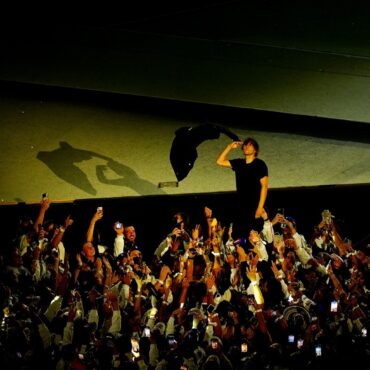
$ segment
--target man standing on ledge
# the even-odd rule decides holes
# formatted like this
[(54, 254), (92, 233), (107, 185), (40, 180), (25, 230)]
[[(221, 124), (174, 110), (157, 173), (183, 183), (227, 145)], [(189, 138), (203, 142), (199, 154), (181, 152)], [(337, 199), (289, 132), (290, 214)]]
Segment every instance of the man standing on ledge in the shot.
[[(247, 237), (252, 227), (258, 231), (256, 220), (262, 217), (263, 212), (268, 190), (268, 168), (265, 162), (257, 157), (258, 156), (259, 146), (256, 140), (252, 138), (248, 138), (243, 141), (235, 141), (227, 145), (217, 159), (217, 164), (223, 167), (230, 168), (235, 172), (236, 186), (236, 190), (238, 195), (239, 205), (239, 224), (237, 228), (238, 236), (242, 236)], [(231, 150), (239, 148), (240, 146), (245, 157), (244, 159), (240, 158), (228, 160), (227, 157)]]

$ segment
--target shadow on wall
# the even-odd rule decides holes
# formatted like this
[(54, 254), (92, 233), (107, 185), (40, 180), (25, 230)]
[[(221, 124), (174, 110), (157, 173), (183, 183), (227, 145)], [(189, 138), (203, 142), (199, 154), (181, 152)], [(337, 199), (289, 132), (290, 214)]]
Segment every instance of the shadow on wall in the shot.
[[(153, 194), (157, 195), (166, 194), (163, 190), (159, 188), (154, 184), (139, 177), (135, 171), (129, 167), (111, 158), (95, 152), (82, 149), (75, 148), (66, 142), (60, 142), (60, 147), (50, 152), (42, 151), (37, 154), (37, 158), (48, 166), (54, 174), (66, 182), (78, 188), (91, 195), (96, 195), (97, 191), (93, 186), (88, 177), (76, 164), (81, 162), (90, 160), (96, 158), (106, 161), (106, 165), (96, 165), (96, 174), (97, 178), (101, 183), (131, 188), (140, 195)], [(108, 179), (105, 173), (108, 169), (114, 172), (120, 177), (113, 179)]]

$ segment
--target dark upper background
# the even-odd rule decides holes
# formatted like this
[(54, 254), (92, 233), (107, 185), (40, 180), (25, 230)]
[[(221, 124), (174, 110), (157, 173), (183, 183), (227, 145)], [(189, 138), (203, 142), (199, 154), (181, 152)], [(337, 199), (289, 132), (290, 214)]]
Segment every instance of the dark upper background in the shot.
[[(332, 208), (343, 219), (353, 215), (360, 220), (368, 205), (367, 189), (370, 182), (370, 103), (370, 41), (369, 5), (365, 2), (341, 1), (262, 1), (206, 1), (146, 2), (88, 4), (83, 10), (80, 5), (54, 4), (43, 8), (34, 3), (3, 10), (0, 37), (2, 52), (0, 63), (1, 130), (0, 139), (3, 155), (0, 161), (0, 194), (2, 203), (37, 203), (41, 192), (48, 191), (52, 199), (62, 203), (78, 200), (121, 204), (122, 199), (127, 198), (121, 210), (115, 210), (114, 217), (120, 213), (138, 223), (141, 213), (129, 202), (137, 196), (149, 196), (141, 206), (148, 214), (161, 207), (153, 196), (158, 196), (169, 208), (169, 214), (190, 205), (189, 198), (198, 202), (199, 212), (206, 201), (217, 207), (226, 200), (227, 216), (233, 213), (234, 180), (231, 173), (216, 166), (214, 161), (229, 139), (224, 137), (203, 144), (198, 149), (198, 158), (189, 176), (176, 187), (158, 188), (159, 182), (175, 180), (168, 156), (175, 130), (180, 127), (212, 122), (226, 126), (242, 137), (253, 135), (261, 143), (261, 156), (270, 166), (271, 209), (284, 205), (295, 215), (319, 215), (323, 208)], [(314, 199), (309, 209), (306, 201), (310, 192)], [(207, 200), (213, 194), (221, 194), (219, 199)], [(92, 212), (97, 204), (89, 203)]]

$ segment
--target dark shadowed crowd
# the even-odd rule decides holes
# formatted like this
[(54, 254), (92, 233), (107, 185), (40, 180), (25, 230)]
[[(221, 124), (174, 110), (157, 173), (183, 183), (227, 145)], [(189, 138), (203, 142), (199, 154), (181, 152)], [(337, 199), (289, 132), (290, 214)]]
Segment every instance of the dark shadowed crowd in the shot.
[[(66, 237), (76, 225), (71, 215), (58, 223), (48, 218), (48, 209), (54, 205), (46, 196), (42, 201), (35, 217), (21, 217), (17, 231), (9, 245), (2, 245), (0, 258), (1, 268), (0, 291), (1, 315), (0, 340), (0, 361), (2, 369), (132, 369), (169, 370), (294, 369), (347, 368), (370, 369), (370, 347), (368, 337), (370, 306), (370, 246), (366, 243), (354, 246), (341, 232), (329, 210), (323, 210), (320, 220), (310, 235), (301, 235), (295, 218), (286, 216), (280, 211), (270, 215), (263, 209), (260, 227), (242, 236), (233, 234), (233, 224), (223, 226), (211, 209), (204, 205), (203, 224), (194, 224), (184, 212), (175, 213), (171, 227), (161, 240), (152, 242), (158, 247), (149, 254), (139, 243), (134, 225), (105, 218), (101, 206), (91, 216), (82, 240), (66, 243)], [(96, 232), (98, 223), (107, 223), (112, 233), (111, 244), (102, 246)]]

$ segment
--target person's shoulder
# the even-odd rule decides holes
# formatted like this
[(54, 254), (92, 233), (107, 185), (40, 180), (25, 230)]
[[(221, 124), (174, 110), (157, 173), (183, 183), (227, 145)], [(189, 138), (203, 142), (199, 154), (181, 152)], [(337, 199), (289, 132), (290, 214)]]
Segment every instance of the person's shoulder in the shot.
[(254, 159), (255, 164), (262, 167), (266, 167), (267, 169), (267, 165), (265, 161), (259, 158), (255, 158), (255, 161)]
[(268, 169), (267, 164), (263, 160), (259, 158), (255, 158), (254, 163), (255, 168), (258, 173), (259, 173), (261, 177), (268, 176)]
[(241, 167), (245, 161), (241, 158), (235, 158), (230, 160), (229, 161), (231, 166), (234, 170)]
[(240, 165), (241, 164), (245, 163), (245, 160), (241, 158), (233, 158), (235, 159), (231, 159), (228, 161), (232, 164)]

